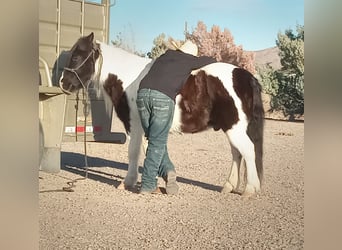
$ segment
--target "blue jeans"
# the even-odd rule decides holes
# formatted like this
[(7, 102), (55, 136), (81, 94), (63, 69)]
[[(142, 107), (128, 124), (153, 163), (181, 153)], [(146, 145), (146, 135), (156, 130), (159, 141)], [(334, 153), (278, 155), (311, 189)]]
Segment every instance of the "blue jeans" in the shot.
[(157, 181), (158, 177), (166, 177), (168, 172), (171, 170), (175, 171), (174, 165), (170, 160), (168, 155), (167, 146), (168, 135), (172, 124), (175, 105), (173, 100), (166, 95), (158, 91), (150, 89), (140, 89), (138, 93), (136, 102), (142, 125), (145, 135), (148, 140), (148, 145), (142, 173), (142, 182), (141, 191), (154, 191), (157, 187)]

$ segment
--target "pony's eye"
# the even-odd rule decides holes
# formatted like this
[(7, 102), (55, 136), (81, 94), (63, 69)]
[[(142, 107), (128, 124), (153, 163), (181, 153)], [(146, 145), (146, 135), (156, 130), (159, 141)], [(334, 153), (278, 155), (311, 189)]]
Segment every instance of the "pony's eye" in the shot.
[(72, 62), (77, 62), (78, 61), (78, 57), (76, 56), (74, 56), (71, 58)]

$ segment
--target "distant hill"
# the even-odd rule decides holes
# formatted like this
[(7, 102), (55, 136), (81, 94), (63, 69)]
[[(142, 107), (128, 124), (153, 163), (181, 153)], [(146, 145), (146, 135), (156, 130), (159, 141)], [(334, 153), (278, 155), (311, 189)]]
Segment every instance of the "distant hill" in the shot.
[(277, 46), (273, 47), (262, 50), (257, 51), (253, 51), (255, 54), (255, 61), (256, 65), (260, 66), (269, 64), (275, 69), (280, 69), (281, 67), (280, 58), (278, 54), (279, 54), (279, 50)]

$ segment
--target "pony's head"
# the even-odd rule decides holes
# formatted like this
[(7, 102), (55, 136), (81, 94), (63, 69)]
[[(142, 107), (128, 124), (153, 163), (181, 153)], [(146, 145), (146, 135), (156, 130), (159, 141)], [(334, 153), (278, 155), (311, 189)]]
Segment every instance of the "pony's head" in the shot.
[(66, 64), (61, 77), (59, 84), (61, 88), (66, 94), (70, 94), (82, 88), (87, 88), (90, 83), (93, 76), (95, 72), (95, 63), (100, 54), (100, 51), (98, 45), (94, 43), (94, 36), (93, 32), (87, 36), (81, 37), (73, 46), (70, 51), (70, 55), (69, 59)]

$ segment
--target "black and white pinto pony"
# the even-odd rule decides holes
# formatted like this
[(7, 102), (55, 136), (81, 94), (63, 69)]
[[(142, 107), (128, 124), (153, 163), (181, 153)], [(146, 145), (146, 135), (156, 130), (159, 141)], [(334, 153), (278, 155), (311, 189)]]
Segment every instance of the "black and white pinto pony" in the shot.
[[(217, 62), (203, 67), (192, 72), (192, 73), (176, 98), (176, 104), (171, 131), (175, 131), (187, 133), (196, 133), (212, 127), (215, 131), (222, 130), (227, 137), (231, 146), (232, 158), (232, 163), (229, 176), (221, 192), (236, 192), (240, 185), (240, 167), (244, 160), (246, 165), (246, 184), (242, 196), (249, 196), (259, 192), (263, 175), (263, 143), (264, 113), (261, 96), (261, 86), (251, 73), (243, 69), (227, 63)], [(103, 94), (105, 102), (110, 103), (109, 107), (113, 106), (118, 116), (123, 123), (130, 138), (128, 155), (129, 159), (128, 171), (123, 183), (118, 188), (130, 188), (136, 184), (138, 177), (138, 160), (144, 133), (141, 124), (136, 104), (137, 91), (140, 81), (149, 70), (153, 62), (149, 59), (140, 57), (115, 47), (94, 40), (94, 36), (92, 32), (90, 35), (80, 38), (70, 50), (70, 57), (60, 79), (60, 87), (69, 94), (82, 88), (87, 88), (92, 81), (97, 85)]]

